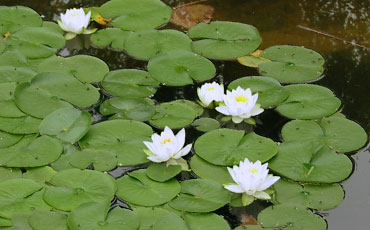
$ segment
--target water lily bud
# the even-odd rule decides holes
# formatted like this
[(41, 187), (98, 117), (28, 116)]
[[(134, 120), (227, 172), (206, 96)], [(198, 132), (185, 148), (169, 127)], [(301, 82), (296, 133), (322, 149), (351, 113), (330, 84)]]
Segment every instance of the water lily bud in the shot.
[(221, 102), (223, 100), (224, 90), (224, 89), (223, 85), (221, 85), (215, 82), (211, 82), (213, 83), (207, 83), (203, 84), (200, 88), (197, 89), (198, 96), (203, 107), (209, 107), (210, 105), (213, 101), (217, 102)]
[(86, 15), (82, 8), (78, 9), (75, 8), (71, 9), (67, 9), (66, 13), (65, 14), (61, 13), (61, 20), (58, 20), (58, 23), (61, 28), (69, 34), (68, 37), (72, 37), (72, 38), (78, 34), (88, 34), (93, 32), (97, 29), (91, 30), (87, 30), (88, 25), (90, 21), (91, 14), (90, 10)]

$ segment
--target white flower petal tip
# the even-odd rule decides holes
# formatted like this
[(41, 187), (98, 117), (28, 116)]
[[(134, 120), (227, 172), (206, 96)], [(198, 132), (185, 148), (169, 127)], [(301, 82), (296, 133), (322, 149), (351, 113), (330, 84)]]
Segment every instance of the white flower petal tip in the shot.
[(253, 95), (249, 88), (244, 90), (240, 86), (236, 87), (238, 88), (231, 91), (227, 90), (226, 94), (223, 97), (223, 106), (216, 107), (217, 111), (225, 115), (232, 116), (232, 121), (235, 123), (239, 123), (246, 119), (250, 118), (259, 114), (264, 111), (259, 104), (256, 104), (258, 98), (258, 94)]
[(211, 82), (213, 83), (207, 83), (203, 84), (200, 88), (197, 89), (197, 93), (200, 101), (200, 104), (204, 107), (211, 107), (213, 106), (213, 102), (223, 102), (224, 88), (222, 84), (221, 85), (215, 82)]
[(229, 190), (235, 193), (243, 193), (243, 199), (247, 199), (243, 203), (243, 205), (251, 203), (250, 197), (267, 200), (267, 199), (271, 199), (270, 195), (264, 191), (275, 183), (281, 178), (267, 173), (269, 172), (268, 167), (267, 169), (268, 163), (262, 164), (259, 160), (254, 163), (250, 162), (247, 158), (244, 161), (240, 162), (239, 166), (235, 166), (232, 168), (227, 168), (232, 178), (236, 184), (228, 185), (223, 186)]
[(152, 134), (152, 142), (144, 141), (144, 145), (148, 148), (143, 151), (148, 155), (147, 159), (157, 163), (166, 162), (166, 165), (181, 165), (183, 170), (188, 170), (187, 162), (180, 157), (187, 155), (191, 150), (193, 144), (189, 144), (184, 147), (185, 141), (185, 130), (181, 129), (175, 136), (173, 132), (170, 128), (166, 126), (164, 130), (160, 135), (156, 134)]
[(83, 31), (87, 31), (87, 33), (91, 32), (90, 30), (86, 30), (90, 21), (91, 13), (92, 12), (88, 12), (86, 15), (82, 7), (78, 9), (75, 8), (71, 9), (67, 9), (66, 13), (64, 15), (63, 12), (60, 16), (61, 20), (58, 20), (58, 23), (62, 30), (66, 31), (67, 32), (75, 34), (80, 34), (85, 32)]

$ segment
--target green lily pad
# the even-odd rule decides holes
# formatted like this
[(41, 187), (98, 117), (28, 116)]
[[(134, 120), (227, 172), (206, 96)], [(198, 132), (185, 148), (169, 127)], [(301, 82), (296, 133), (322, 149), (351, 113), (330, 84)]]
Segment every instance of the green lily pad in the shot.
[(172, 165), (166, 166), (166, 163), (153, 163), (147, 168), (146, 173), (149, 178), (156, 181), (160, 182), (164, 182), (174, 177), (180, 173), (182, 169), (183, 168), (179, 165)]
[(33, 229), (30, 225), (28, 219), (29, 221), (30, 214), (18, 213), (14, 213), (14, 215), (12, 217), (12, 227), (9, 229), (14, 229), (29, 230), (33, 230)]
[(172, 229), (181, 230), (189, 230), (185, 223), (183, 219), (177, 215), (172, 213), (170, 213), (170, 214), (164, 217), (163, 217), (156, 221), (152, 228), (154, 230), (174, 230)]
[(191, 51), (191, 39), (185, 34), (179, 31), (175, 30), (145, 30), (143, 31), (135, 32), (129, 35), (127, 39), (125, 44), (126, 48), (128, 54), (136, 58), (136, 59), (147, 60), (161, 53), (177, 50), (184, 50)]
[(191, 84), (195, 81), (200, 82), (208, 80), (214, 77), (216, 73), (216, 69), (212, 62), (205, 58), (197, 54), (184, 50), (177, 50), (164, 53), (160, 54), (149, 60), (148, 66), (148, 70), (152, 77), (157, 80), (164, 84), (172, 86), (182, 86)]
[(26, 57), (21, 53), (18, 51), (6, 51), (0, 55), (0, 66), (6, 66), (21, 67), (25, 67), (28, 65), (28, 61)]
[(261, 211), (258, 215), (258, 222), (263, 226), (262, 230), (269, 229), (275, 229), (277, 228), (289, 230), (326, 230), (327, 226), (326, 222), (323, 218), (319, 216), (314, 214), (310, 211), (305, 208), (293, 206), (294, 205), (277, 205), (275, 206), (271, 206)]
[(79, 148), (78, 148), (74, 145), (66, 143), (64, 143), (63, 146), (63, 152), (59, 158), (57, 160), (50, 164), (50, 165), (54, 170), (59, 171), (66, 169), (70, 169), (74, 168), (69, 162), (71, 157), (76, 153), (79, 152)]
[(135, 213), (139, 216), (140, 220), (140, 226), (139, 230), (152, 230), (153, 225), (159, 220), (168, 216), (172, 216), (170, 211), (167, 210), (163, 208), (157, 207), (146, 207), (131, 205)]
[(99, 82), (103, 80), (105, 75), (110, 71), (106, 63), (98, 58), (92, 56), (84, 55), (75, 55), (67, 58), (59, 57), (50, 58), (41, 63), (38, 68), (38, 72), (52, 72), (69, 74), (75, 77), (82, 82), (86, 83)]
[(12, 82), (8, 83), (0, 83), (0, 101), (5, 101), (14, 99), (13, 98), (14, 92), (17, 86), (17, 83), (15, 82)]
[(105, 28), (107, 29), (103, 29), (99, 30), (91, 35), (90, 40), (91, 41), (93, 45), (100, 47), (105, 47), (110, 45), (112, 48), (121, 50), (125, 49), (125, 42), (127, 38), (130, 34), (131, 33), (130, 31), (126, 31), (116, 28)]
[(141, 169), (127, 174), (128, 175), (121, 178), (117, 180), (118, 189), (117, 194), (118, 197), (130, 203), (143, 206), (155, 206), (166, 203), (174, 198), (180, 191), (180, 184), (174, 179), (169, 180), (165, 182), (158, 182), (151, 179), (147, 176), (145, 170)]
[(11, 146), (19, 142), (23, 137), (23, 135), (18, 135), (5, 132), (1, 131), (0, 132), (0, 149), (6, 148)]
[(133, 120), (144, 121), (146, 121), (150, 119), (155, 113), (155, 107), (154, 103), (151, 99), (147, 98), (127, 98), (115, 97), (117, 98), (112, 98), (108, 100), (109, 104), (120, 111), (125, 118)]
[(153, 117), (149, 122), (153, 125), (157, 127), (163, 128), (167, 126), (173, 129), (180, 128), (190, 125), (196, 117), (200, 116), (203, 112), (202, 107), (193, 102), (185, 100), (177, 100), (169, 102), (163, 103), (161, 105), (165, 110), (165, 114), (162, 116), (156, 119)]
[(257, 103), (261, 105), (262, 108), (267, 108), (275, 106), (280, 104), (289, 97), (289, 92), (286, 88), (282, 87), (278, 81), (272, 78), (267, 77), (255, 76), (245, 77), (232, 81), (228, 86), (228, 89), (231, 90), (235, 89), (239, 86), (244, 89), (250, 88), (253, 94), (258, 93), (258, 98)]
[(7, 167), (36, 167), (46, 165), (58, 159), (61, 154), (63, 150), (61, 143), (56, 139), (46, 136), (42, 136), (36, 139), (36, 135), (28, 135), (14, 145), (8, 148), (0, 149), (0, 165)]
[(271, 62), (271, 60), (258, 56), (257, 56), (250, 54), (249, 55), (241, 57), (240, 57), (237, 59), (239, 63), (245, 66), (256, 68), (260, 65), (264, 63)]
[(34, 181), (29, 179), (23, 179), (19, 178), (5, 181), (0, 183), (0, 216), (4, 218), (11, 219), (13, 214), (18, 213), (29, 214), (36, 210), (40, 209), (44, 210), (48, 210), (51, 208), (46, 205), (42, 199), (42, 185), (41, 185)]
[(171, 18), (172, 13), (172, 9), (168, 6), (159, 0), (143, 0), (139, 1), (133, 0), (111, 0), (102, 5), (99, 9), (101, 15), (106, 18), (114, 18), (111, 24), (115, 27), (120, 28), (124, 30), (128, 30), (135, 31), (140, 30), (151, 29), (156, 28), (169, 22)]
[(13, 118), (27, 117), (27, 114), (23, 113), (15, 104), (13, 100), (10, 100), (6, 101), (0, 102), (0, 117)]
[(279, 153), (273, 159), (269, 161), (269, 168), (277, 173), (294, 181), (318, 183), (332, 183), (339, 182), (347, 178), (352, 173), (352, 162), (348, 157), (342, 154), (338, 154), (335, 152), (326, 148), (315, 151), (314, 146), (312, 146), (311, 142), (284, 142), (279, 147)]
[(3, 34), (7, 32), (11, 32), (11, 33), (23, 28), (30, 27), (38, 27), (42, 25), (42, 20), (39, 14), (30, 8), (22, 6), (15, 6), (11, 7), (5, 6), (0, 6), (0, 19), (1, 23), (0, 30), (1, 34)]
[(195, 154), (191, 159), (190, 166), (193, 172), (198, 176), (203, 179), (206, 179), (218, 182), (218, 183), (223, 184), (235, 183), (229, 173), (226, 167), (222, 166), (214, 165), (204, 160)]
[(220, 127), (220, 123), (216, 120), (211, 118), (200, 118), (196, 120), (191, 124), (199, 131), (206, 132), (217, 129)]
[(49, 114), (60, 108), (72, 107), (69, 103), (82, 108), (88, 107), (96, 103), (99, 99), (100, 95), (98, 89), (87, 83), (82, 83), (72, 76), (67, 74), (57, 73), (41, 73), (32, 79), (31, 83), (22, 83), (16, 88), (15, 95), (15, 103), (22, 111), (35, 117), (42, 118), (46, 117)]
[(109, 203), (113, 198), (116, 191), (116, 185), (114, 179), (110, 176), (101, 172), (90, 170), (68, 169), (67, 170), (63, 170), (54, 175), (49, 182), (51, 186), (46, 188), (43, 198), (47, 203), (57, 209), (65, 211), (71, 211), (83, 203), (94, 202)]
[(13, 118), (5, 117), (0, 117), (0, 130), (6, 132), (14, 134), (29, 134), (38, 133), (39, 131), (39, 126), (42, 120), (30, 116), (26, 116), (26, 117)]
[(260, 136), (254, 133), (245, 134), (245, 132), (240, 130), (224, 129), (217, 129), (204, 134), (196, 140), (194, 147), (196, 154), (205, 160), (212, 164), (224, 166), (229, 166), (238, 165), (240, 161), (244, 161), (247, 157), (250, 161), (254, 162), (258, 160), (264, 162), (272, 158), (278, 151), (277, 145), (271, 139)]
[(111, 94), (115, 96), (136, 98), (139, 97), (148, 97), (154, 95), (157, 90), (154, 86), (159, 85), (159, 82), (153, 79), (149, 73), (145, 71), (133, 69), (120, 69), (122, 70), (117, 70), (109, 72), (101, 83), (104, 89)]
[(302, 47), (296, 46), (282, 45), (270, 47), (264, 50), (261, 57), (271, 60), (272, 62), (263, 63), (258, 66), (260, 74), (267, 76), (272, 77), (283, 83), (300, 83), (313, 81), (319, 79), (323, 73), (325, 60), (320, 54), (312, 50)]
[(295, 85), (291, 85), (283, 87), (289, 91), (289, 96), (286, 101), (282, 104), (278, 106), (276, 110), (284, 116), (293, 119), (317, 119), (334, 114), (337, 111), (341, 104), (340, 100), (334, 96), (333, 92), (326, 88), (318, 85), (300, 84)]
[(184, 217), (186, 223), (189, 229), (190, 230), (205, 230), (203, 229), (212, 230), (230, 230), (230, 227), (227, 221), (222, 217), (214, 213), (203, 213), (199, 214), (193, 213), (186, 213)]
[(342, 188), (339, 184), (321, 185), (315, 185), (305, 184), (303, 185), (285, 180), (280, 180), (274, 184), (274, 190), (275, 190), (273, 202), (277, 204), (290, 204), (315, 209), (321, 210), (325, 210), (333, 208), (340, 204), (344, 198), (344, 192)]
[(52, 168), (48, 166), (41, 166), (43, 167), (29, 168), (28, 167), (27, 172), (23, 173), (23, 178), (27, 179), (31, 179), (41, 184), (41, 185), (45, 185), (45, 182), (50, 180), (56, 173), (56, 171)]
[(258, 48), (262, 41), (258, 31), (254, 26), (242, 23), (223, 21), (214, 21), (210, 23), (200, 23), (190, 29), (189, 34), (190, 38), (195, 39), (202, 39), (193, 42), (193, 50), (197, 53), (208, 58), (224, 60), (233, 59), (249, 54)]
[(146, 148), (142, 141), (149, 141), (153, 132), (152, 128), (144, 123), (130, 120), (111, 120), (102, 122), (101, 122), (92, 126), (87, 134), (80, 141), (80, 145), (82, 149), (88, 148), (97, 150), (101, 149), (113, 152), (118, 156), (118, 165), (133, 165), (148, 162), (147, 155), (142, 151)]
[(53, 112), (45, 117), (42, 121), (40, 125), (40, 134), (45, 135), (55, 136), (55, 137), (64, 141), (72, 144), (80, 140), (87, 132), (90, 127), (92, 119), (90, 114), (88, 112), (79, 110), (74, 108), (63, 108)]
[(127, 209), (116, 207), (108, 213), (109, 207), (109, 203), (101, 203), (89, 202), (91, 203), (86, 203), (74, 209), (70, 214), (68, 218), (68, 223), (69, 229), (74, 230), (114, 230), (118, 229), (137, 230), (140, 225), (139, 218), (135, 214), (135, 213)]
[(285, 124), (282, 130), (282, 136), (285, 141), (312, 141), (318, 149), (324, 146), (326, 146), (338, 152), (343, 153), (351, 152), (364, 146), (368, 139), (366, 133), (361, 126), (354, 122), (345, 118), (339, 117), (331, 117), (329, 118), (324, 118), (318, 123), (311, 121), (295, 120)]
[(37, 211), (36, 211), (30, 216), (29, 221), (28, 221), (33, 230), (47, 230), (52, 226), (53, 226), (53, 230), (68, 230), (67, 221), (67, 219), (68, 215), (61, 213), (53, 211), (49, 211), (39, 210)]
[(110, 151), (102, 150), (85, 149), (80, 152), (78, 152), (74, 154), (70, 157), (69, 163), (74, 167), (81, 169), (85, 169), (91, 165), (93, 165), (94, 169), (94, 170), (101, 171), (108, 171), (116, 167), (117, 163), (117, 155)]
[[(20, 178), (22, 177), (22, 171), (20, 169), (16, 168), (8, 168), (0, 167), (0, 183), (5, 181), (8, 180)], [(1, 223), (0, 225), (1, 227)]]
[(179, 196), (173, 200), (169, 202), (170, 207), (179, 210), (189, 212), (210, 212), (218, 209), (230, 202), (231, 197), (231, 193), (223, 188), (221, 184), (209, 180), (201, 179), (192, 179), (192, 180), (181, 181), (181, 192)]
[(0, 66), (0, 81), (1, 83), (10, 82), (21, 82), (30, 81), (36, 74), (37, 76), (37, 72), (29, 68), (25, 67), (4, 66)]

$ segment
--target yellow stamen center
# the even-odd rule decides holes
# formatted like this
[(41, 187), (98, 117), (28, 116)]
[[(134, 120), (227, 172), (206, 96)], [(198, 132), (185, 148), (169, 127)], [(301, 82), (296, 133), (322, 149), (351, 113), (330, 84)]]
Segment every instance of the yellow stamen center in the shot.
[(248, 172), (253, 173), (253, 174), (258, 173), (258, 169), (254, 168), (253, 169), (249, 169)]
[(208, 91), (215, 90), (214, 87), (211, 87), (207, 89)]
[(75, 17), (80, 15), (76, 13), (75, 14), (71, 14), (72, 17)]
[(165, 139), (159, 143), (162, 144), (171, 143), (171, 139), (170, 138), (166, 138), (168, 139)]
[(242, 102), (246, 103), (248, 100), (249, 99), (242, 95), (239, 96), (235, 97), (235, 100), (238, 102)]

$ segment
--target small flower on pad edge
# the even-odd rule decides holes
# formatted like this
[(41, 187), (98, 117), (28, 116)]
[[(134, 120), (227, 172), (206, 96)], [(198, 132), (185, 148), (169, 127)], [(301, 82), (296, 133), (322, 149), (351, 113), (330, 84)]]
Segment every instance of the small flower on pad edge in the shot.
[(239, 123), (246, 119), (250, 118), (250, 117), (258, 115), (264, 111), (259, 104), (256, 104), (258, 98), (258, 94), (252, 95), (251, 91), (249, 88), (245, 90), (238, 86), (236, 90), (231, 91), (227, 90), (227, 94), (223, 96), (224, 105), (214, 108), (222, 114), (232, 116), (232, 121), (235, 123)]
[(243, 205), (247, 205), (252, 202), (255, 198), (262, 199), (271, 199), (270, 195), (263, 191), (267, 189), (272, 185), (280, 179), (280, 177), (268, 174), (269, 170), (267, 169), (268, 163), (262, 165), (260, 161), (256, 161), (254, 164), (247, 159), (246, 159), (240, 163), (239, 167), (235, 166), (232, 168), (227, 168), (232, 178), (237, 184), (224, 185), (225, 189), (229, 190), (235, 193), (242, 193), (242, 199)]
[(173, 132), (167, 125), (162, 133), (161, 131), (161, 135), (156, 134), (156, 133), (152, 135), (152, 142), (143, 141), (147, 148), (143, 151), (149, 156), (147, 157), (150, 161), (158, 163), (166, 162), (166, 166), (173, 165), (178, 165), (182, 166), (183, 170), (187, 170), (188, 168), (187, 162), (181, 157), (188, 154), (191, 150), (192, 144), (189, 144), (184, 147), (185, 141), (185, 132), (184, 128), (179, 131), (175, 136)]
[(213, 83), (207, 83), (203, 84), (200, 88), (197, 89), (197, 93), (200, 100), (200, 104), (204, 107), (210, 107), (212, 102), (219, 102), (223, 101), (224, 89), (224, 88), (222, 84), (221, 85), (215, 82), (211, 82)]
[(86, 15), (82, 8), (78, 9), (75, 8), (71, 9), (67, 9), (66, 13), (65, 14), (61, 13), (61, 20), (58, 20), (58, 22), (59, 26), (68, 33), (64, 37), (68, 40), (72, 39), (78, 34), (90, 34), (96, 31), (96, 28), (92, 29), (87, 29), (88, 25), (90, 21), (91, 14), (90, 10)]

